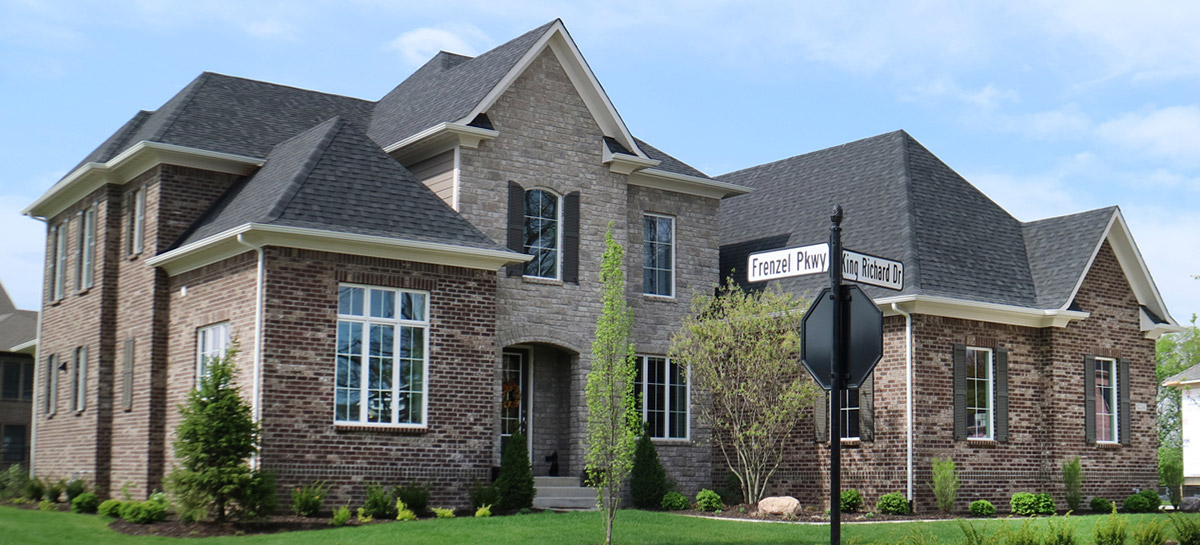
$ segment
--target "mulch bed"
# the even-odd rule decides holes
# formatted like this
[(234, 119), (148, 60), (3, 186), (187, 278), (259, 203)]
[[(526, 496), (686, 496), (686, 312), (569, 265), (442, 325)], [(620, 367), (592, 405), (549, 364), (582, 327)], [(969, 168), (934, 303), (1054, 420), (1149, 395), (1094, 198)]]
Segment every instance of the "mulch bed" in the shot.
[[(322, 529), (331, 528), (328, 517), (320, 518), (308, 518), (291, 515), (277, 515), (251, 521), (228, 522), (224, 523), (204, 522), (185, 522), (172, 515), (166, 521), (152, 524), (137, 524), (118, 519), (110, 523), (109, 527), (118, 532), (131, 535), (148, 535), (172, 537), (202, 537), (265, 534), (284, 532)], [(346, 525), (355, 526), (359, 525), (355, 520)]]

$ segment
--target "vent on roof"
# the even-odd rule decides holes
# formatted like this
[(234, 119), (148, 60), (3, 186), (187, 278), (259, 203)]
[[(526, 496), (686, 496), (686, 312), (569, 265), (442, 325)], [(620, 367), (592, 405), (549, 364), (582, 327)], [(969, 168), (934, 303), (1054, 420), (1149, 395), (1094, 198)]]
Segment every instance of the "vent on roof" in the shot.
[(485, 112), (478, 115), (467, 125), (480, 128), (491, 130), (495, 130), (489, 118)]

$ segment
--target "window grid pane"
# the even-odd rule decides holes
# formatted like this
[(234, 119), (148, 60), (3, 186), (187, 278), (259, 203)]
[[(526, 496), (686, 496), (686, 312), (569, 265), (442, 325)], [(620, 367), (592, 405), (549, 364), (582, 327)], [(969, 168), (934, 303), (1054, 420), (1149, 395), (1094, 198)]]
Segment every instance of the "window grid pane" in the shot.
[(842, 416), (840, 426), (841, 438), (852, 439), (860, 437), (860, 402), (859, 391), (856, 389), (847, 389), (842, 391), (842, 397), (840, 409)]
[[(393, 289), (340, 286), (338, 296), (339, 315), (337, 343), (335, 402), (335, 421), (341, 423), (362, 423), (386, 425), (424, 424), (427, 350), (427, 294)], [(404, 323), (417, 321), (419, 325)]]
[(1115, 360), (1097, 358), (1095, 362), (1096, 430), (1096, 441), (1113, 442), (1117, 441), (1116, 430), (1117, 424), (1116, 397), (1117, 393), (1114, 377)]
[(558, 249), (559, 210), (558, 201), (559, 197), (548, 191), (535, 189), (527, 191), (525, 197), (524, 226), (524, 252), (534, 257), (525, 267), (525, 274), (531, 277), (558, 278)]
[(663, 357), (639, 356), (635, 380), (635, 394), (639, 396), (639, 408), (651, 437), (661, 439), (687, 439), (688, 399), (688, 390), (685, 370), (680, 366)]
[(653, 215), (645, 215), (643, 223), (643, 236), (644, 240), (643, 257), (643, 266), (644, 294), (673, 297), (673, 268), (674, 264), (673, 253), (673, 218)]
[(968, 348), (966, 354), (967, 376), (967, 417), (968, 437), (975, 438), (991, 438), (992, 434), (991, 423), (991, 351), (985, 350)]

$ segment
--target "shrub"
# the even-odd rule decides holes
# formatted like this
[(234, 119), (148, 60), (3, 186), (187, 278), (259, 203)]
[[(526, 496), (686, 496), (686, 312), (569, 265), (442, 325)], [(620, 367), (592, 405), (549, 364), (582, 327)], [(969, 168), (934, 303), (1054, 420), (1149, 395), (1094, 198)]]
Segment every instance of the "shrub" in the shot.
[(1115, 503), (1103, 497), (1093, 497), (1090, 503), (1090, 507), (1093, 512), (1102, 513), (1108, 513), (1112, 511)]
[(94, 493), (88, 492), (84, 492), (75, 496), (71, 502), (71, 508), (73, 512), (87, 514), (96, 513), (100, 503), (99, 499)]
[(635, 507), (642, 509), (655, 509), (660, 507), (663, 498), (671, 489), (670, 481), (665, 470), (658, 457), (657, 452), (649, 433), (647, 424), (636, 445), (630, 477), (630, 489), (632, 501)]
[(45, 484), (38, 478), (34, 477), (27, 480), (24, 490), (25, 498), (31, 501), (39, 501), (44, 498), (46, 489)]
[(365, 513), (363, 507), (359, 507), (357, 510), (357, 519), (359, 523), (368, 523), (374, 520), (373, 516)]
[(840, 508), (842, 512), (857, 512), (861, 507), (863, 503), (861, 494), (855, 489), (848, 489), (841, 492), (840, 501)]
[(29, 479), (27, 472), (18, 464), (12, 464), (7, 470), (0, 474), (0, 499), (8, 499), (17, 497), (25, 493), (27, 482)]
[(661, 508), (672, 511), (686, 510), (690, 507), (690, 503), (686, 496), (676, 491), (671, 491), (664, 495), (661, 502)]
[(351, 512), (348, 506), (344, 505), (335, 509), (332, 517), (329, 523), (332, 526), (337, 527), (341, 527), (348, 523), (351, 517)]
[(936, 497), (938, 509), (946, 513), (953, 512), (960, 484), (955, 464), (950, 457), (944, 459), (934, 458), (932, 462), (933, 470), (933, 482), (931, 486)]
[(1148, 489), (1129, 496), (1123, 501), (1122, 510), (1128, 513), (1152, 513), (1158, 511), (1160, 500), (1154, 490)]
[(366, 486), (366, 498), (361, 510), (364, 515), (368, 517), (386, 519), (396, 517), (396, 512), (393, 497), (383, 486), (377, 483), (368, 483)]
[(719, 495), (714, 491), (707, 489), (703, 489), (696, 495), (696, 500), (697, 508), (702, 511), (716, 512), (721, 511), (724, 507)]
[(1010, 501), (1010, 506), (1013, 514), (1023, 516), (1046, 515), (1053, 515), (1056, 510), (1053, 500), (1048, 493), (1035, 494), (1023, 492), (1014, 493)]
[(52, 481), (48, 478), (45, 479), (43, 498), (57, 503), (60, 499), (66, 484), (65, 480)]
[(58, 511), (57, 503), (48, 499), (44, 499), (39, 502), (38, 507), (39, 511)]
[(1167, 529), (1168, 521), (1160, 519), (1152, 519), (1144, 521), (1144, 523), (1134, 528), (1132, 535), (1135, 545), (1163, 545), (1167, 537)]
[(955, 520), (964, 535), (964, 545), (992, 545), (995, 541), (994, 536), (985, 532), (986, 525), (981, 525), (977, 527), (960, 519)]
[(727, 505), (735, 505), (744, 503), (741, 482), (733, 472), (731, 471), (725, 473), (723, 485), (715, 490), (721, 497), (723, 503)]
[(81, 479), (73, 479), (65, 483), (64, 490), (67, 503), (72, 503), (75, 498), (81, 494), (87, 491), (87, 483)]
[(324, 481), (318, 481), (302, 487), (296, 487), (291, 496), (292, 503), (291, 510), (297, 515), (305, 517), (310, 517), (317, 513), (320, 509), (323, 501), (328, 492), (328, 488)]
[(1125, 517), (1118, 516), (1115, 507), (1108, 516), (1096, 523), (1094, 530), (1094, 539), (1095, 545), (1125, 545), (1128, 533), (1127, 530), (1127, 522)]
[(491, 516), (491, 505), (482, 505), (476, 509), (474, 517), (479, 518), (486, 518)]
[(427, 512), (429, 497), (429, 490), (428, 486), (420, 484), (411, 484), (406, 486), (397, 486), (394, 493), (394, 497), (404, 502), (412, 512), (418, 515), (422, 515)]
[(415, 512), (407, 506), (404, 501), (398, 499), (396, 502), (396, 520), (401, 521), (409, 521), (416, 520), (417, 516)]
[(500, 500), (500, 492), (494, 484), (477, 482), (469, 489), (469, 496), (472, 508), (477, 509), (484, 506), (489, 506), (498, 504)]
[(455, 518), (455, 512), (451, 509), (434, 507), (432, 510), (437, 518), (441, 519), (446, 518)]
[(1166, 488), (1172, 505), (1175, 509), (1179, 508), (1182, 497), (1183, 472), (1182, 459), (1175, 457), (1170, 457), (1160, 462), (1159, 471), (1161, 480)]
[(242, 490), (238, 499), (239, 515), (253, 517), (263, 516), (274, 512), (278, 506), (278, 499), (276, 495), (276, 478), (273, 472), (259, 470), (252, 474), (249, 485)]
[(970, 513), (976, 516), (989, 517), (995, 513), (995, 507), (990, 501), (981, 499), (973, 502), (969, 505), (969, 509)]
[(909, 503), (903, 494), (899, 492), (893, 492), (880, 496), (876, 504), (876, 509), (880, 512), (885, 514), (900, 515), (905, 515), (909, 513)]
[(1051, 517), (1048, 524), (1047, 533), (1044, 541), (1044, 545), (1076, 545), (1077, 541), (1075, 534), (1076, 524), (1070, 518), (1070, 511), (1062, 517)]
[(108, 517), (119, 518), (121, 508), (123, 503), (121, 500), (109, 499), (100, 503), (97, 509), (97, 514), (104, 517)]
[(1200, 545), (1200, 518), (1193, 516), (1174, 514), (1169, 517), (1171, 523), (1174, 528), (1179, 545)]
[(1065, 462), (1062, 467), (1063, 480), (1065, 489), (1065, 497), (1068, 508), (1073, 511), (1078, 510), (1082, 499), (1081, 489), (1082, 483), (1082, 468), (1079, 456), (1075, 456), (1071, 461)]
[(527, 449), (525, 436), (521, 433), (513, 433), (502, 455), (500, 471), (495, 485), (500, 494), (499, 508), (510, 510), (515, 510), (531, 507), (536, 492)]
[(137, 524), (147, 524), (162, 521), (166, 519), (167, 511), (167, 503), (159, 501), (146, 501), (142, 502), (134, 501), (123, 502), (120, 511), (120, 517), (129, 522)]

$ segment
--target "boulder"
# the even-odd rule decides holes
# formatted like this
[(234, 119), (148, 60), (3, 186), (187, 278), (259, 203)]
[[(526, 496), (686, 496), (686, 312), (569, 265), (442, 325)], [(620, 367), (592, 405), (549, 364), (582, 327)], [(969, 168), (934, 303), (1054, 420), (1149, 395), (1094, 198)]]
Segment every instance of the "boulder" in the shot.
[(1180, 510), (1186, 512), (1195, 512), (1200, 511), (1200, 497), (1190, 496), (1181, 499)]
[(800, 503), (796, 498), (788, 496), (780, 497), (768, 497), (761, 500), (757, 505), (759, 512), (764, 513), (778, 515), (795, 515), (799, 513), (801, 509)]

